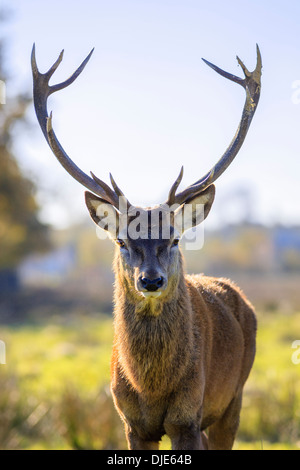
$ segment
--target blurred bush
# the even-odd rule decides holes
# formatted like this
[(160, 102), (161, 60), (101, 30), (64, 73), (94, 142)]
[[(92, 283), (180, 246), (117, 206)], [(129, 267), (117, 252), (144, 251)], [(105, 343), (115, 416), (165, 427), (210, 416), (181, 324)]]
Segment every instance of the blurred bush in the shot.
[[(35, 198), (36, 188), (30, 178), (24, 176), (15, 155), (15, 144), (20, 134), (28, 125), (26, 118), (26, 111), (31, 99), (30, 94), (23, 93), (14, 96), (8, 95), (5, 100), (0, 100), (0, 270), (5, 269), (0, 276), (0, 293), (7, 291), (7, 286), (17, 288), (17, 284), (10, 282), (13, 275), (11, 268), (15, 268), (21, 259), (30, 252), (49, 248), (48, 230), (47, 226), (41, 223), (38, 218), (38, 205)], [(0, 79), (7, 87), (10, 76), (5, 67), (4, 61), (6, 42), (0, 35)], [(0, 10), (0, 27), (4, 20)], [(18, 158), (23, 158), (19, 153)]]
[[(112, 342), (112, 319), (105, 317), (76, 316), (58, 320), (51, 326), (46, 323), (2, 328), (1, 335), (7, 345), (7, 365), (0, 365), (0, 449), (127, 449), (123, 425), (114, 407), (108, 384), (110, 355)], [(300, 313), (288, 314), (262, 311), (258, 316), (259, 323), (256, 360), (245, 389), (237, 447), (241, 449), (265, 448), (300, 449), (300, 365), (293, 364), (291, 358), (294, 351), (291, 346), (293, 341), (300, 338)]]
[(14, 375), (0, 375), (0, 450), (40, 449), (55, 448), (82, 450), (126, 449), (126, 443), (122, 424), (115, 410), (109, 388), (105, 388), (96, 395), (90, 396), (80, 396), (78, 391), (70, 386), (55, 402), (39, 402), (33, 396), (25, 397), (18, 385), (18, 380)]
[(16, 375), (4, 373), (2, 366), (0, 378), (0, 450), (4, 450), (9, 449), (13, 450), (26, 448), (31, 443), (42, 438), (46, 438), (49, 431), (49, 421), (45, 419), (48, 412), (48, 407), (34, 399), (23, 394), (19, 385), (19, 380)]
[(57, 425), (71, 449), (81, 450), (85, 449), (94, 450), (126, 449), (126, 442), (122, 423), (114, 407), (113, 401), (108, 386), (96, 394), (82, 397), (77, 390), (70, 388), (62, 395), (58, 408), (57, 419)]

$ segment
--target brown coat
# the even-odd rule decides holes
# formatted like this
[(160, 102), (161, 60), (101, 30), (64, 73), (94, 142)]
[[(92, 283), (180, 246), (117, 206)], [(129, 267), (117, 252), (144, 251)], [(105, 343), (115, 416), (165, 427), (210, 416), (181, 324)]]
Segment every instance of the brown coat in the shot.
[[(133, 207), (110, 175), (112, 188), (93, 174), (87, 176), (67, 155), (57, 138), (52, 126), (52, 113), (48, 116), (47, 101), (51, 94), (68, 86), (80, 75), (90, 58), (93, 49), (75, 72), (66, 81), (50, 86), (49, 81), (62, 60), (63, 52), (45, 74), (38, 71), (34, 45), (31, 58), (34, 105), (41, 129), (52, 151), (69, 174), (93, 193), (85, 193), (87, 207), (94, 222), (108, 233), (118, 246), (115, 264), (116, 283), (115, 294), (115, 339), (112, 361), (112, 391), (117, 409), (124, 420), (129, 449), (157, 448), (159, 439), (165, 432), (172, 438), (172, 449), (231, 448), (237, 431), (243, 386), (251, 368), (254, 359), (256, 325), (253, 310), (241, 292), (231, 282), (198, 276), (184, 277), (181, 254), (178, 247), (179, 239), (185, 230), (196, 226), (206, 218), (213, 202), (215, 189), (213, 184), (233, 161), (245, 139), (260, 98), (262, 58), (258, 47), (256, 67), (251, 73), (237, 56), (238, 61), (244, 73), (244, 78), (237, 77), (204, 60), (212, 69), (245, 89), (246, 98), (239, 126), (233, 140), (220, 159), (208, 173), (181, 192), (177, 192), (183, 175), (183, 166), (169, 192), (167, 202), (151, 210)], [(129, 218), (134, 226), (143, 226), (140, 240), (128, 233)], [(170, 229), (168, 239), (161, 233), (165, 228)], [(159, 215), (156, 224), (152, 228), (152, 216)], [(209, 438), (201, 431), (209, 427)], [(146, 216), (143, 223), (139, 222), (141, 215)], [(198, 211), (197, 206), (202, 206), (203, 210)], [(148, 222), (149, 216), (151, 220), (151, 230)]]
[[(156, 315), (148, 309), (140, 310), (132, 299), (124, 281), (117, 253), (115, 261), (115, 336), (111, 366), (112, 388), (115, 404), (125, 423), (129, 448), (147, 448), (156, 449), (162, 436), (167, 433), (172, 440), (173, 448), (192, 449), (204, 447), (217, 448), (231, 448), (238, 427), (242, 389), (252, 366), (255, 354), (256, 319), (251, 305), (240, 290), (230, 280), (213, 278), (200, 275), (184, 276), (183, 268), (179, 274), (178, 283), (173, 297), (163, 302), (162, 310)], [(203, 434), (201, 440), (199, 432), (209, 428), (209, 444)]]

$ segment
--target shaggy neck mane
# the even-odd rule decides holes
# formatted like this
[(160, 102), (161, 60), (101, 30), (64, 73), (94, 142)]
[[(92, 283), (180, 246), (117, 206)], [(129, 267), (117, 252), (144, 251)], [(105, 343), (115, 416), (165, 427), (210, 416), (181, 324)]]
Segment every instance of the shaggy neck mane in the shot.
[[(171, 295), (162, 300), (158, 299), (149, 300), (139, 299), (132, 291), (121, 266), (121, 261), (117, 252), (114, 263), (115, 279), (115, 299), (114, 320), (116, 344), (123, 373), (137, 391), (153, 395), (161, 393), (162, 389), (171, 392), (171, 388), (178, 382), (181, 376), (180, 371), (185, 369), (187, 364), (191, 359), (194, 341), (191, 327), (192, 323), (188, 317), (192, 315), (190, 300), (184, 278), (182, 264), (174, 290)], [(178, 381), (173, 381), (175, 376)]]

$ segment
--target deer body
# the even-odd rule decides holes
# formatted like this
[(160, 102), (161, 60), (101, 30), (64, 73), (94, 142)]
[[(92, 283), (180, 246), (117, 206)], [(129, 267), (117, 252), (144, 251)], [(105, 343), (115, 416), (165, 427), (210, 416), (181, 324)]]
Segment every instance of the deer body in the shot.
[[(172, 439), (172, 449), (199, 449), (207, 446), (206, 438), (199, 433), (209, 426), (212, 430), (208, 444), (210, 448), (231, 448), (238, 427), (242, 390), (253, 363), (255, 352), (256, 323), (253, 309), (240, 290), (227, 280), (198, 276), (184, 276), (183, 268), (179, 269), (176, 290), (172, 299), (164, 301), (159, 314), (155, 316), (155, 307), (150, 307), (146, 301), (143, 309), (133, 301), (120, 270), (117, 253), (115, 263), (115, 336), (111, 366), (112, 390), (116, 407), (124, 421), (129, 448), (139, 449), (158, 448), (158, 442), (165, 433)], [(232, 404), (236, 403), (233, 415), (226, 421), (226, 412)], [(154, 304), (160, 300), (154, 299)]]
[[(200, 449), (231, 449), (238, 428), (243, 388), (252, 366), (255, 354), (256, 321), (252, 306), (238, 288), (228, 280), (185, 275), (179, 241), (185, 230), (196, 227), (206, 218), (214, 201), (215, 189), (214, 183), (235, 158), (245, 139), (260, 98), (261, 56), (257, 45), (257, 61), (255, 70), (251, 73), (238, 58), (244, 73), (244, 79), (228, 73), (206, 61), (209, 66), (226, 78), (242, 86), (246, 92), (246, 99), (238, 129), (227, 150), (207, 174), (181, 192), (177, 192), (183, 175), (183, 168), (171, 187), (166, 203), (151, 209), (132, 207), (110, 174), (112, 188), (93, 174), (89, 177), (70, 159), (56, 137), (52, 125), (52, 113), (48, 117), (47, 100), (51, 94), (68, 86), (78, 77), (91, 57), (92, 51), (68, 80), (55, 85), (49, 85), (49, 81), (62, 59), (63, 53), (46, 73), (41, 73), (37, 67), (34, 46), (32, 52), (33, 92), (36, 114), (43, 133), (54, 155), (71, 176), (91, 191), (85, 193), (86, 205), (94, 222), (109, 234), (116, 247), (114, 266), (115, 276), (115, 304), (114, 321), (115, 335), (111, 365), (112, 393), (117, 410), (124, 422), (129, 449), (157, 449), (159, 440), (166, 433), (171, 439), (173, 449), (183, 450)], [(203, 430), (208, 430), (208, 437)]]

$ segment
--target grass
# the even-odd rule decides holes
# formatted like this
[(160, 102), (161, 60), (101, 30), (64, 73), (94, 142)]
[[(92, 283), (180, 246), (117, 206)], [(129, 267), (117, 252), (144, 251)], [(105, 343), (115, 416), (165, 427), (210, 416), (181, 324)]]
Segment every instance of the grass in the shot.
[(77, 317), (71, 321), (58, 323), (54, 325), (43, 325), (23, 326), (3, 331), (2, 336), (6, 344), (7, 366), (18, 376), (22, 383), (22, 389), (38, 396), (61, 393), (67, 383), (77, 388), (83, 392), (92, 391), (106, 384), (109, 380), (109, 370), (108, 366), (110, 358), (112, 339), (112, 323), (110, 318), (100, 316), (100, 318)]
[[(95, 315), (94, 316), (58, 317), (50, 321), (10, 327), (0, 327), (0, 339), (6, 343), (6, 365), (0, 365), (0, 449), (106, 449), (126, 448), (122, 424), (114, 409), (109, 392), (109, 367), (113, 333), (111, 317)], [(294, 365), (291, 359), (294, 351), (291, 346), (293, 341), (300, 338), (300, 312), (289, 315), (278, 312), (268, 313), (264, 312), (259, 315), (257, 358), (245, 390), (239, 434), (234, 448), (240, 450), (247, 449), (300, 449), (300, 365)], [(162, 448), (169, 448), (169, 439), (163, 439)]]
[[(292, 356), (295, 350), (291, 348), (293, 341), (300, 338), (300, 313), (291, 314), (269, 313), (265, 312), (259, 316), (259, 323), (257, 345), (257, 354), (254, 367), (246, 386), (239, 436), (246, 441), (245, 447), (249, 449), (249, 441), (254, 441), (256, 433), (255, 447), (265, 449), (273, 448), (290, 449), (300, 449), (300, 364), (296, 365), (292, 361)], [(237, 443), (241, 449), (242, 444)]]

